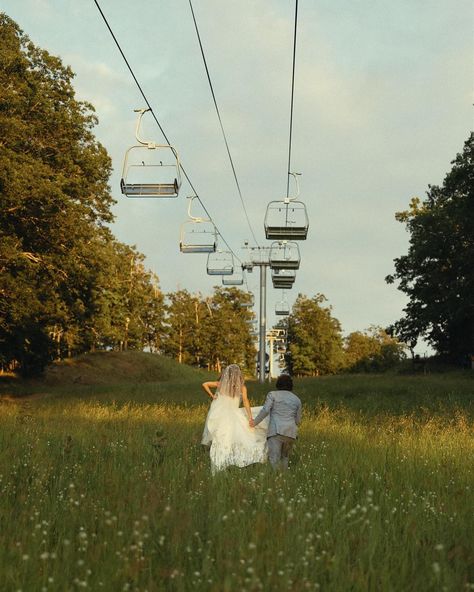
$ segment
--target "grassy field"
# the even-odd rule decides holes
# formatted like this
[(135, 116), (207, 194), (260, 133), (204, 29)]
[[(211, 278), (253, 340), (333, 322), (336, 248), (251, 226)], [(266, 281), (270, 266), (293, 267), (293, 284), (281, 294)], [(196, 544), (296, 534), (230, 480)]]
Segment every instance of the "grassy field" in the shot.
[[(208, 402), (199, 385), (208, 375), (147, 354), (99, 354), (53, 368), (41, 383), (6, 382), (0, 388), (0, 545), (0, 589), (4, 592), (77, 591), (255, 591), (449, 591), (474, 590), (474, 380), (470, 374), (411, 376), (344, 376), (296, 381), (295, 390), (304, 402), (304, 421), (290, 471), (277, 475), (264, 465), (226, 471), (211, 478), (208, 456), (199, 443)], [(248, 383), (252, 403), (261, 404), (268, 387)]]

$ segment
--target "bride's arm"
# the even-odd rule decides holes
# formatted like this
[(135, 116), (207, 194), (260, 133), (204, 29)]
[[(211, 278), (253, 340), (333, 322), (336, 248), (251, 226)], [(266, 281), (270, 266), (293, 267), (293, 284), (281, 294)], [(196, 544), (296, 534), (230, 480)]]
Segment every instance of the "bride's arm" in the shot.
[(249, 422), (252, 418), (250, 404), (248, 398), (246, 385), (242, 386), (242, 399), (243, 405), (246, 411)]
[(209, 389), (214, 388), (218, 388), (219, 386), (219, 382), (207, 381), (209, 382), (203, 382), (202, 387), (211, 399), (215, 399), (216, 395)]

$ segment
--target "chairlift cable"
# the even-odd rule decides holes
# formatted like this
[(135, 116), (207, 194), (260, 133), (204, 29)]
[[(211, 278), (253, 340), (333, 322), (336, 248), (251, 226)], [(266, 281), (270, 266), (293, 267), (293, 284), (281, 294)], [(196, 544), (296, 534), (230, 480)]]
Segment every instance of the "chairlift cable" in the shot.
[(291, 159), (292, 141), (293, 119), (294, 95), (295, 71), (296, 53), (297, 33), (298, 11), (298, 0), (295, 0), (294, 34), (293, 49), (292, 73), (291, 92), (290, 116), (289, 135), (288, 163), (287, 186), (287, 199), (289, 196), (289, 189), (291, 170)]
[(255, 243), (258, 247), (259, 245), (252, 227), (250, 221), (243, 197), (239, 181), (238, 180), (234, 162), (230, 150), (227, 138), (223, 124), (219, 108), (217, 102), (207, 63), (199, 30), (192, 3), (192, 0), (189, 0), (189, 3), (195, 28), (206, 73), (214, 104), (221, 130), (235, 181), (240, 199), (249, 228)]
[[(98, 0), (93, 0), (102, 17), (112, 37), (134, 80), (151, 114), (159, 128), (164, 138), (169, 145), (171, 144), (165, 132), (155, 114), (152, 107), (141, 86), (115, 35), (106, 17), (99, 4)], [(214, 224), (217, 233), (221, 238), (224, 243), (237, 260), (241, 263), (241, 259), (237, 256), (217, 227), (205, 205), (194, 187), (184, 167), (180, 163), (180, 167), (182, 172), (205, 212), (209, 218)]]

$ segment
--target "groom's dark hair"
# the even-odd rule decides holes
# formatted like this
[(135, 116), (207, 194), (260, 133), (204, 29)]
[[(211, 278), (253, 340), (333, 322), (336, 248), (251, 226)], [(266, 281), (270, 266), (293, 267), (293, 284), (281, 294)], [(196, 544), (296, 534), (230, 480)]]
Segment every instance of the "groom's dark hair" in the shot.
[(282, 374), (277, 378), (276, 385), (276, 389), (279, 390), (284, 390), (291, 391), (293, 388), (293, 381), (291, 377), (290, 376), (286, 374)]

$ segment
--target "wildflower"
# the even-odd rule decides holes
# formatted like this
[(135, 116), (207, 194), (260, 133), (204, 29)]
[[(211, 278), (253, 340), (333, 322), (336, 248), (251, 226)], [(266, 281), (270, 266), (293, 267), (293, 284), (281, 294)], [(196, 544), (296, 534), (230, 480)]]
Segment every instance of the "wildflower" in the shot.
[(436, 574), (439, 574), (441, 569), (440, 566), (438, 562), (434, 562), (432, 565), (433, 572)]

